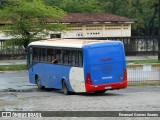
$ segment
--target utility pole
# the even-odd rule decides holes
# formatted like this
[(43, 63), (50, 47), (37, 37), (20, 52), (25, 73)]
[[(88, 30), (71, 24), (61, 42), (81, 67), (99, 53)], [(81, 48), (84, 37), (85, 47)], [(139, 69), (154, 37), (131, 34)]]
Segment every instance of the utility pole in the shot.
[(160, 60), (160, 0), (159, 1), (159, 7), (158, 14), (159, 12), (158, 25), (159, 25), (158, 30), (158, 37), (159, 35), (158, 40), (158, 60)]

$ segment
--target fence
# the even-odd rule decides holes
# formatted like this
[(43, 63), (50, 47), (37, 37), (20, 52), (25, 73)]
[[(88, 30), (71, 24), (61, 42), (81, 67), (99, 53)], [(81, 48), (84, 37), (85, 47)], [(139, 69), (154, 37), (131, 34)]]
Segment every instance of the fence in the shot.
[(116, 38), (118, 37), (114, 38), (116, 37), (110, 38), (99, 38), (101, 39), (116, 40), (118, 40), (123, 42), (125, 47), (126, 55), (157, 55), (158, 53), (158, 38), (157, 36), (151, 37), (153, 36), (135, 36), (131, 37), (122, 37)]
[(154, 64), (152, 65), (127, 65), (127, 69), (128, 79), (129, 85), (145, 84), (156, 84), (160, 85), (160, 64)]
[(5, 46), (5, 44), (6, 40), (0, 40), (0, 59), (22, 59), (26, 58), (26, 53), (24, 47), (20, 46)]
[[(139, 37), (136, 36), (132, 37), (118, 37), (110, 38), (112, 37), (108, 38), (91, 38), (94, 39), (117, 40), (122, 41), (124, 43), (126, 55), (157, 55), (158, 53), (158, 37), (147, 37), (141, 36)], [(25, 51), (23, 47), (14, 46), (6, 47), (4, 46), (5, 40), (0, 40), (0, 59), (5, 58), (9, 58), (9, 57), (13, 58), (13, 59), (18, 57), (23, 58), (25, 57)]]

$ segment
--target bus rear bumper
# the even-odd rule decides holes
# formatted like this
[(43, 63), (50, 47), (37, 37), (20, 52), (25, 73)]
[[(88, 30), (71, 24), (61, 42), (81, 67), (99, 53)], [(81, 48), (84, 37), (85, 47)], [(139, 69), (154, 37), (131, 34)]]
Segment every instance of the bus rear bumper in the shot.
[(87, 84), (85, 85), (86, 87), (86, 92), (90, 92), (103, 91), (111, 90), (118, 89), (122, 89), (127, 87), (128, 86), (127, 81), (122, 82), (109, 84), (94, 85)]

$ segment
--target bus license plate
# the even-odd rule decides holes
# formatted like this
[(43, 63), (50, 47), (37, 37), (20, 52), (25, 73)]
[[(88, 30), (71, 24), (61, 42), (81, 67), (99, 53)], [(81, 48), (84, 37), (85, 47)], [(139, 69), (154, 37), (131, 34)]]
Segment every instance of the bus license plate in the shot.
[(107, 86), (107, 87), (104, 88), (106, 89), (111, 89), (112, 87), (111, 86)]

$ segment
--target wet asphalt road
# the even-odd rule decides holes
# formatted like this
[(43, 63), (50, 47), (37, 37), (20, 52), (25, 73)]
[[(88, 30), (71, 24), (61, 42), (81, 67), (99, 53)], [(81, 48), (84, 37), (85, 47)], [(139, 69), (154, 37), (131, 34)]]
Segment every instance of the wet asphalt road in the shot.
[[(160, 111), (160, 86), (143, 86), (135, 87), (131, 86), (126, 89), (110, 91), (108, 91), (104, 94), (94, 94), (90, 93), (86, 94), (74, 94), (67, 96), (63, 95), (63, 93), (59, 90), (50, 89), (40, 90), (37, 89), (37, 86), (30, 84), (28, 80), (28, 75), (26, 71), (25, 71), (20, 72), (0, 73), (0, 111), (55, 111)], [(131, 120), (133, 118), (124, 118), (126, 119), (130, 119)], [(145, 118), (139, 118), (142, 120)], [(76, 118), (71, 118), (74, 119), (78, 119)], [(147, 118), (148, 120), (151, 118)]]
[(14, 71), (16, 72), (12, 71), (10, 72), (1, 72), (0, 75), (0, 91), (5, 91), (7, 90), (14, 91), (18, 90), (17, 91), (23, 90), (36, 88), (36, 86), (32, 84), (30, 84), (28, 79), (28, 75), (27, 71), (20, 71), (22, 72)]

